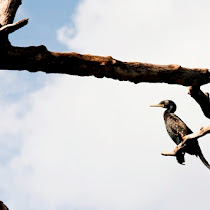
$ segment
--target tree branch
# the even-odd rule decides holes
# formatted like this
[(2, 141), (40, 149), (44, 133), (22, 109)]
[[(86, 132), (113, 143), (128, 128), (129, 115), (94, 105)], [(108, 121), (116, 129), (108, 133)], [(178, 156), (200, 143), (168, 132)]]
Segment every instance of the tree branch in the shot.
[(193, 86), (189, 88), (188, 94), (191, 95), (191, 96), (200, 106), (205, 116), (210, 119), (210, 107), (209, 94), (207, 93), (204, 94), (200, 89), (200, 86)]
[(195, 139), (197, 139), (204, 136), (205, 135), (209, 133), (210, 133), (210, 124), (209, 126), (203, 127), (201, 127), (200, 131), (196, 133), (192, 133), (181, 138), (184, 140), (178, 145), (176, 147), (172, 152), (165, 152), (161, 153), (162, 155), (167, 156), (176, 156), (179, 151), (180, 153), (180, 150), (185, 148), (189, 143), (190, 145), (190, 140), (197, 138)]
[(7, 53), (8, 48), (11, 46), (11, 45), (8, 39), (8, 34), (13, 32), (27, 24), (27, 20), (25, 19), (14, 24), (13, 23), (17, 10), (21, 3), (21, 0), (0, 0), (0, 55), (3, 54)]
[(209, 71), (206, 69), (198, 69), (185, 68), (178, 65), (158, 65), (136, 62), (123, 62), (110, 57), (105, 57), (90, 55), (83, 55), (76, 53), (61, 53), (48, 51), (45, 46), (31, 47), (22, 48), (10, 46), (8, 49), (6, 54), (4, 53), (0, 56), (2, 57), (0, 65), (0, 69), (19, 70), (28, 70), (32, 72), (41, 71), (48, 73), (62, 73), (81, 76), (94, 76), (98, 78), (102, 78), (104, 77), (111, 78), (122, 81), (128, 81), (136, 83), (145, 82), (159, 83), (178, 84), (186, 86), (193, 85), (202, 85), (207, 83), (210, 81), (209, 76)]
[(186, 144), (188, 140), (197, 138), (197, 139), (204, 136), (205, 135), (209, 133), (210, 133), (210, 125), (209, 125), (205, 127), (201, 127), (200, 131), (196, 133), (192, 133), (183, 137), (182, 140), (183, 138), (183, 142), (179, 144), (181, 145), (179, 146)]
[(14, 32), (15, 31), (21, 28), (27, 24), (28, 23), (28, 19), (25, 19), (21, 20), (15, 23), (9, 24), (6, 25), (0, 28), (0, 34), (1, 34), (3, 33), (7, 35)]
[(21, 0), (0, 0), (0, 24), (1, 26), (5, 26), (5, 25), (13, 23), (16, 13), (18, 8), (21, 4), (22, 3)]
[(205, 69), (200, 69), (196, 68), (194, 69), (181, 67), (180, 65), (158, 65), (136, 62), (124, 62), (114, 59), (111, 57), (105, 57), (90, 55), (83, 55), (75, 53), (61, 53), (48, 51), (45, 46), (31, 47), (22, 48), (20, 47), (13, 47), (8, 40), (8, 34), (13, 32), (27, 24), (28, 18), (13, 24), (14, 17), (18, 8), (21, 3), (21, 0), (0, 0), (0, 22), (2, 26), (0, 29), (0, 57), (1, 55), (0, 69), (15, 70), (28, 70), (32, 72), (41, 71), (48, 73), (62, 73), (81, 76), (94, 76), (98, 78), (102, 78), (104, 77), (111, 78), (122, 81), (128, 81), (136, 83), (145, 82), (159, 83), (178, 84), (186, 86), (199, 86), (210, 82), (209, 70)]

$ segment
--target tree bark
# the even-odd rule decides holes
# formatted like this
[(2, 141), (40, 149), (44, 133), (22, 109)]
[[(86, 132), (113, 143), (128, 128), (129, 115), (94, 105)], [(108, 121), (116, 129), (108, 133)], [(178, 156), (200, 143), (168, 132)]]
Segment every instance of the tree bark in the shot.
[(199, 104), (205, 116), (210, 119), (210, 108), (209, 93), (205, 93), (205, 94), (201, 91), (200, 86), (191, 86), (189, 89), (188, 94), (190, 94), (193, 99)]
[(5, 26), (5, 25), (13, 23), (13, 21), (14, 19), (18, 8), (21, 4), (22, 3), (21, 0), (0, 0), (0, 22), (1, 26)]
[(31, 47), (22, 48), (11, 46), (7, 48), (7, 53), (1, 55), (3, 59), (0, 65), (0, 69), (19, 70), (27, 70), (32, 72), (41, 71), (48, 73), (62, 73), (80, 76), (94, 76), (98, 78), (106, 77), (122, 81), (128, 81), (136, 83), (145, 82), (160, 83), (162, 82), (170, 84), (178, 84), (186, 86), (193, 85), (201, 85), (209, 82), (209, 73), (207, 69), (196, 69), (184, 68), (178, 65), (158, 65), (136, 62), (124, 62), (114, 59), (111, 57), (105, 57), (89, 55), (83, 55), (76, 53), (67, 53), (49, 52), (45, 46)]
[(128, 81), (136, 83), (145, 82), (160, 83), (177, 84), (187, 86), (200, 86), (210, 82), (210, 77), (208, 69), (200, 69), (196, 68), (194, 69), (181, 67), (180, 65), (159, 65), (137, 62), (123, 62), (110, 57), (105, 57), (90, 55), (83, 55), (76, 53), (61, 53), (48, 51), (45, 46), (19, 47), (12, 46), (8, 40), (8, 35), (18, 29), (22, 27), (28, 23), (28, 18), (13, 24), (14, 17), (18, 8), (21, 3), (21, 0), (0, 0), (0, 22), (2, 26), (0, 29), (0, 57), (1, 55), (0, 69), (11, 70), (27, 70), (32, 72), (41, 71), (48, 73), (61, 73), (80, 76), (94, 76), (98, 78), (106, 77), (122, 81)]

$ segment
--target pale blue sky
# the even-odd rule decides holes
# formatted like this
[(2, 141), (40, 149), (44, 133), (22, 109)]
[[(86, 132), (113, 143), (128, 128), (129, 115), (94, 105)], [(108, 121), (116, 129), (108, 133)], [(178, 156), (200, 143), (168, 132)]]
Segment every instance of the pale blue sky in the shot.
[[(50, 1), (50, 3), (45, 1), (23, 1), (17, 13), (15, 21), (25, 18), (29, 18), (29, 22), (28, 25), (10, 36), (10, 40), (13, 45), (17, 46), (44, 45), (50, 50), (55, 51), (66, 51), (67, 49), (66, 45), (61, 45), (57, 40), (56, 30), (65, 24), (71, 25), (71, 16), (73, 15), (74, 11), (80, 0), (63, 0), (61, 4), (58, 4), (57, 1)], [(4, 100), (18, 100), (23, 97), (29, 92), (33, 91), (42, 87), (45, 83), (45, 82), (55, 76), (47, 75), (41, 72), (35, 73), (30, 73), (26, 71), (20, 72), (6, 72), (17, 79), (17, 84), (12, 84), (13, 88), (2, 92), (1, 97), (4, 97)], [(5, 89), (8, 85), (8, 81), (3, 80), (1, 84)], [(0, 76), (4, 77), (4, 73), (0, 72)]]
[(11, 35), (11, 40), (14, 44), (27, 46), (30, 45), (40, 45), (40, 41), (47, 46), (49, 50), (53, 50), (60, 51), (58, 50), (64, 51), (66, 48), (58, 43), (56, 39), (56, 30), (62, 26), (67, 24), (71, 25), (71, 17), (74, 12), (76, 7), (81, 0), (62, 0), (62, 2), (58, 2), (57, 0), (53, 0), (49, 2), (47, 1), (43, 1), (37, 0), (39, 1), (23, 1), (19, 11), (17, 17), (22, 18), (29, 17), (29, 24), (24, 28), (20, 30), (16, 33)]
[[(195, 132), (202, 126), (209, 124), (209, 120), (204, 117), (200, 109), (187, 93), (187, 88), (182, 86), (162, 84), (135, 84), (107, 79), (98, 79), (91, 77), (82, 78), (74, 76), (39, 73), (1, 71), (0, 76), (0, 181), (0, 198), (8, 205), (9, 209), (52, 210), (68, 209), (73, 210), (136, 210), (142, 209), (151, 210), (200, 209), (205, 210), (209, 209), (209, 197), (210, 191), (209, 172), (197, 157), (186, 156), (186, 166), (179, 165), (174, 158), (160, 156), (161, 151), (173, 149), (175, 145), (168, 136), (164, 126), (162, 109), (152, 109), (148, 106), (164, 99), (173, 99), (178, 105), (177, 113)], [(29, 17), (29, 24), (9, 37), (13, 45), (21, 46), (38, 45), (44, 44), (50, 51), (73, 51), (114, 57), (121, 60), (146, 62), (162, 64), (178, 64), (191, 67), (209, 67), (210, 32), (209, 25), (210, 16), (209, 12), (210, 4), (207, 0), (182, 1), (178, 0), (133, 0), (129, 1), (123, 0), (44, 1), (24, 1), (18, 13), (16, 20)], [(209, 136), (205, 136), (200, 142), (201, 147), (206, 158), (210, 161), (210, 149)], [(204, 91), (210, 91), (210, 85), (204, 85)]]

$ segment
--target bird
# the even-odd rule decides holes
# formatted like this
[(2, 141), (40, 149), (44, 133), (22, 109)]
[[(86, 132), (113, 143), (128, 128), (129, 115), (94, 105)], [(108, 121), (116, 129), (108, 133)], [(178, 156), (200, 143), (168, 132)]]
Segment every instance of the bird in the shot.
[[(178, 145), (179, 144), (183, 141), (182, 137), (192, 133), (191, 129), (176, 115), (174, 113), (176, 110), (176, 105), (173, 101), (169, 100), (164, 100), (159, 103), (160, 104), (155, 105), (151, 105), (151, 107), (161, 107), (166, 109), (163, 116), (164, 117), (165, 125), (167, 131), (172, 140)], [(184, 158), (186, 152), (187, 153), (191, 155), (196, 155), (194, 156), (199, 157), (203, 164), (209, 169), (210, 169), (210, 165), (209, 164), (203, 155), (200, 146), (199, 146), (197, 138), (191, 139), (190, 145), (188, 144), (181, 150), (176, 154), (176, 158), (178, 162), (178, 163), (182, 164), (186, 163)]]

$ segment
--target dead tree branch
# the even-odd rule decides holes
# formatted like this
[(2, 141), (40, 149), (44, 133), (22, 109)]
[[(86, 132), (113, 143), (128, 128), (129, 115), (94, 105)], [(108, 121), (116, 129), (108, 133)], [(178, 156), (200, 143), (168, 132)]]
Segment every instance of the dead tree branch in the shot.
[(200, 131), (195, 133), (192, 133), (181, 138), (184, 140), (178, 145), (176, 147), (172, 152), (162, 152), (161, 154), (165, 156), (176, 156), (178, 152), (182, 149), (184, 149), (189, 143), (190, 145), (190, 140), (197, 138), (195, 139), (197, 139), (204, 136), (205, 135), (209, 133), (210, 133), (210, 125), (209, 125), (205, 127), (201, 127)]
[(183, 142), (180, 144), (184, 144), (187, 143), (188, 140), (202, 137), (207, 134), (210, 133), (210, 125), (209, 125), (205, 127), (201, 127), (200, 131), (199, 132), (190, 134), (183, 137)]
[(190, 94), (193, 99), (199, 104), (205, 116), (210, 119), (210, 108), (209, 93), (205, 93), (205, 94), (201, 91), (200, 86), (191, 86), (189, 89), (188, 94)]
[(129, 81), (135, 83), (147, 82), (156, 83), (160, 83), (177, 84), (187, 86), (199, 86), (210, 82), (210, 75), (208, 69), (188, 68), (181, 67), (180, 65), (159, 65), (137, 62), (123, 62), (110, 57), (105, 57), (90, 55), (83, 55), (76, 53), (61, 53), (48, 51), (45, 46), (19, 47), (15, 47), (11, 45), (8, 39), (8, 34), (13, 32), (22, 27), (28, 23), (28, 18), (13, 24), (14, 17), (18, 8), (21, 3), (21, 0), (0, 0), (0, 22), (2, 26), (0, 29), (0, 57), (1, 55), (0, 69), (11, 70), (27, 70), (32, 72), (41, 71), (48, 73), (56, 73), (83, 76), (94, 76), (98, 78), (106, 77), (122, 81)]
[(21, 0), (0, 0), (0, 24), (1, 26), (5, 26), (5, 25), (13, 23), (16, 13), (18, 8), (21, 4), (22, 3)]
[(21, 70), (28, 70), (32, 72), (41, 71), (48, 73), (62, 73), (81, 76), (94, 76), (98, 78), (102, 78), (104, 77), (111, 78), (122, 81), (128, 81), (136, 83), (145, 82), (159, 83), (164, 82), (170, 84), (178, 84), (188, 86), (190, 85), (205, 84), (209, 82), (209, 73), (207, 69), (194, 69), (186, 68), (176, 65), (158, 65), (136, 62), (124, 62), (114, 59), (111, 57), (105, 57), (89, 55), (83, 55), (76, 53), (65, 53), (49, 52), (44, 46), (32, 47), (28, 47), (24, 48), (12, 46), (8, 48), (7, 53), (2, 55), (3, 58), (0, 64), (0, 69)]
[(4, 33), (8, 35), (11, 33), (12, 33), (17, 30), (21, 28), (27, 24), (28, 23), (28, 19), (25, 19), (21, 20), (17, 22), (12, 24), (8, 24), (0, 28), (0, 33)]

